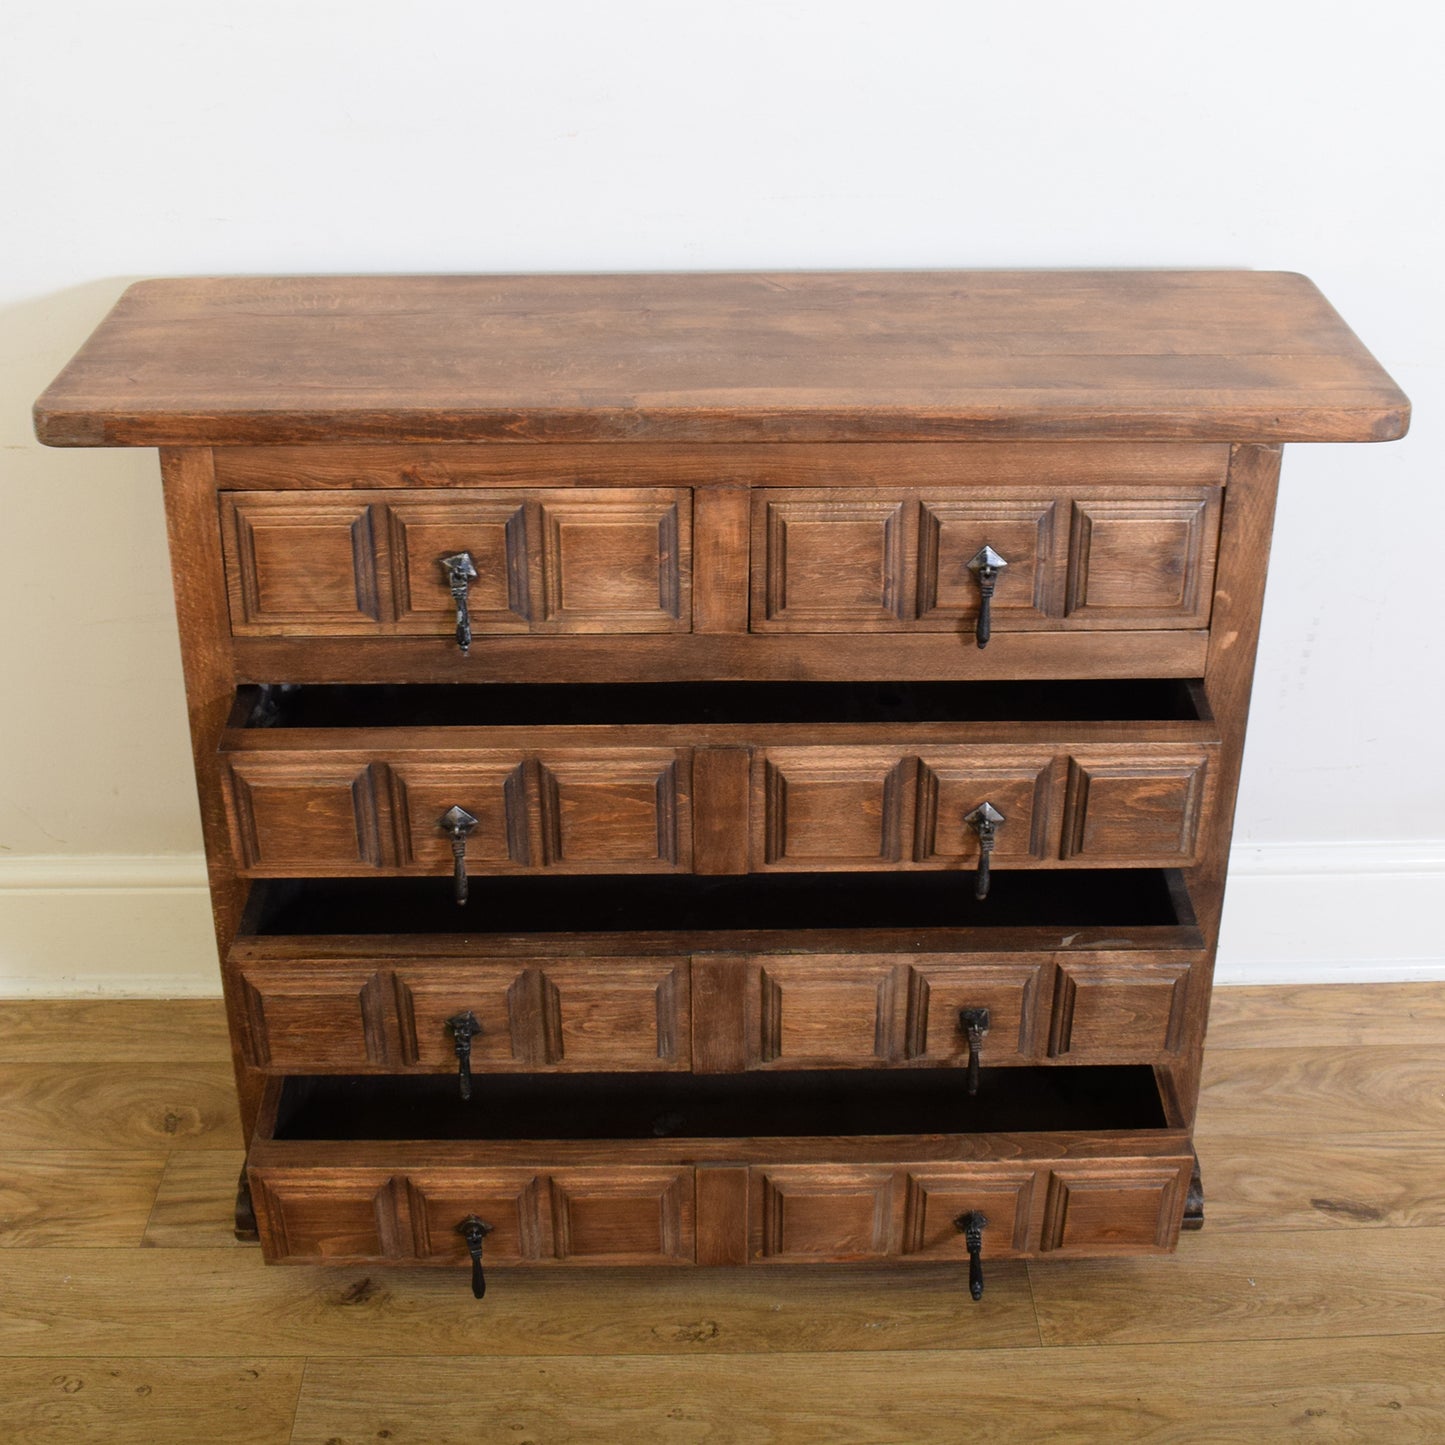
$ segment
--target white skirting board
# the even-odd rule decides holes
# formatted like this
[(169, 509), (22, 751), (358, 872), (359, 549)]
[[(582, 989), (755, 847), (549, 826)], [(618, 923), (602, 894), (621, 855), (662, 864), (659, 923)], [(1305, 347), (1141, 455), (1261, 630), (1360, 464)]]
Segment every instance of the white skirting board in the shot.
[[(1318, 983), (1445, 979), (1445, 942), (1439, 926), (1440, 904), (1445, 898), (1445, 840), (1437, 841), (1243, 845), (1234, 850), (1217, 975), (1218, 983)], [(220, 993), (201, 857), (58, 856), (0, 857), (0, 997), (127, 996), (202, 996)]]

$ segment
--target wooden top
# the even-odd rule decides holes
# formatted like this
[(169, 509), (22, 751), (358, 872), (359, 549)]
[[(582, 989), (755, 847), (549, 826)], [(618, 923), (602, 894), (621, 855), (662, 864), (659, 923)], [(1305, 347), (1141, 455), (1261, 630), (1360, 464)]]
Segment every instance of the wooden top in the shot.
[(1307, 279), (1295, 274), (1239, 271), (1059, 271), (158, 279), (133, 285), (35, 406), (39, 439), (55, 446), (254, 444), (391, 441), (803, 441), (1045, 438), (1274, 441), (1363, 441), (1399, 438), (1408, 426), (1409, 402)]

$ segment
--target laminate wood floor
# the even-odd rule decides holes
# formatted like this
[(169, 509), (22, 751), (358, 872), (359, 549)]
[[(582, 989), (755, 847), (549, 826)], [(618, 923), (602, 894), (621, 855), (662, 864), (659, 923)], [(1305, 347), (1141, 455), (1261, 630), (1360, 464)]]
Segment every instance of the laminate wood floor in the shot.
[(1445, 1441), (1445, 985), (1224, 989), (1216, 997), (1198, 1138), (1207, 1192), (1207, 1228), (1184, 1238), (1176, 1258), (992, 1266), (985, 1301), (973, 1305), (956, 1267), (735, 1272), (495, 1271), (484, 1307), (472, 1301), (460, 1272), (268, 1267), (230, 1234), (231, 1195), (242, 1158), (220, 1004), (209, 1001), (0, 1002), (0, 1442), (246, 1442), (306, 1445), (592, 1442)]

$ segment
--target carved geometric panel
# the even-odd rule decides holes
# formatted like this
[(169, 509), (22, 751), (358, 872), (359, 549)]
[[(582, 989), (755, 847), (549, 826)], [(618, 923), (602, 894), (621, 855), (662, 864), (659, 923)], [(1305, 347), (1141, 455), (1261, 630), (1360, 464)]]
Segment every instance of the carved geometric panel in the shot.
[(758, 493), (755, 500), (753, 630), (818, 631), (896, 627), (912, 605), (905, 582), (905, 511), (917, 505), (902, 499), (834, 492), (781, 497)]
[(1135, 1161), (1105, 1160), (1061, 1164), (1053, 1168), (1047, 1192), (1040, 1250), (1056, 1254), (1101, 1255), (1167, 1251), (1178, 1237), (1189, 1162), (1150, 1159)]
[(750, 1170), (751, 1256), (757, 1261), (810, 1262), (859, 1260), (887, 1255), (892, 1245), (896, 1195), (896, 1171), (890, 1166), (852, 1166), (821, 1164), (772, 1166)]
[(1074, 501), (1064, 611), (1071, 620), (1112, 627), (1202, 627), (1208, 624), (1219, 522), (1219, 488), (1167, 493), (1137, 493), (1124, 497), (1083, 497)]
[(977, 863), (980, 847), (979, 832), (963, 820), (987, 802), (1003, 815), (1005, 821), (997, 825), (992, 860), (998, 862), (1044, 858), (1054, 852), (1050, 789), (1055, 758), (1052, 750), (1028, 750), (1013, 746), (980, 746), (926, 749), (920, 760), (918, 789), (916, 861), (944, 867), (965, 868)]
[(364, 502), (334, 497), (311, 498), (280, 494), (228, 496), (222, 500), (232, 631), (241, 636), (307, 630), (316, 626), (345, 629), (373, 625), (382, 615), (375, 564), (371, 508)]
[(624, 493), (597, 490), (550, 494), (540, 503), (543, 615), (551, 629), (570, 632), (683, 632), (691, 625), (686, 595), (690, 570), (689, 493), (634, 489)]
[(989, 1025), (978, 1054), (982, 1066), (1028, 1059), (1034, 1055), (1039, 989), (1045, 963), (959, 963), (944, 956), (909, 960), (903, 1057), (936, 1065), (966, 1065), (969, 1052), (968, 1036), (959, 1018), (964, 1009), (988, 1009)]
[(327, 761), (317, 754), (295, 757), (259, 753), (229, 759), (226, 796), (238, 858), (246, 870), (262, 875), (291, 874), (328, 875), (353, 874), (380, 866), (383, 858), (378, 822), (375, 770), (369, 765), (335, 759)]
[(852, 1067), (889, 1063), (897, 1055), (897, 972), (892, 959), (838, 955), (771, 955), (758, 958), (757, 997), (749, 1009), (755, 1056), (763, 1063), (789, 1068)]
[(1028, 1234), (1036, 1176), (1034, 1168), (977, 1164), (910, 1168), (907, 1178), (901, 1253), (968, 1260), (966, 1235), (954, 1222), (970, 1211), (982, 1212), (988, 1221), (983, 1227), (983, 1259), (1006, 1257), (1029, 1250)]
[(530, 990), (513, 985), (512, 1024), (514, 1041), (529, 1040), (529, 1053), (536, 1063), (583, 1070), (688, 1068), (690, 1061), (689, 977), (687, 959), (627, 960), (609, 959), (574, 963), (551, 961), (527, 968), (526, 976), (537, 980)]
[(691, 1263), (695, 1257), (694, 1194), (692, 1168), (618, 1166), (614, 1167), (582, 1167), (553, 1172), (550, 1179), (555, 1256), (562, 1260), (618, 1264), (664, 1264)]
[(397, 823), (397, 853), (403, 864), (420, 865), (432, 871), (447, 871), (453, 860), (451, 838), (439, 822), (452, 806), (459, 806), (477, 819), (477, 826), (466, 835), (465, 855), (468, 865), (481, 869), (528, 865), (530, 861), (524, 765), (519, 752), (469, 750), (466, 762), (453, 764), (397, 762), (389, 767), (392, 807)]
[(240, 976), (245, 1004), (247, 1056), (257, 1066), (307, 1073), (331, 1069), (343, 1071), (391, 1063), (393, 1052), (386, 1016), (386, 992), (379, 972), (368, 968), (345, 969), (275, 965), (241, 965)]
[(464, 1264), (469, 1260), (467, 1244), (457, 1225), (473, 1214), (492, 1227), (483, 1243), (483, 1264), (505, 1264), (538, 1260), (552, 1254), (550, 1210), (546, 1208), (545, 1178), (530, 1168), (473, 1170), (460, 1169), (411, 1172), (407, 1181), (415, 1254), (420, 1258)]
[(755, 767), (754, 799), (755, 829), (762, 831), (755, 852), (768, 867), (819, 869), (881, 866), (900, 861), (903, 855), (906, 760), (896, 750), (859, 747), (770, 748)]
[(922, 620), (964, 619), (977, 616), (980, 596), (977, 577), (967, 564), (986, 545), (1005, 558), (991, 603), (991, 613), (1002, 627), (1021, 618), (1042, 620), (1050, 613), (1050, 568), (1056, 500), (1051, 498), (965, 496), (956, 500), (923, 499), (920, 529), (919, 615)]
[(673, 871), (690, 863), (690, 820), (686, 793), (679, 776), (679, 756), (675, 751), (655, 749), (586, 750), (573, 753), (549, 752), (539, 757), (540, 815), (543, 863), (579, 871)]
[(1091, 864), (1151, 864), (1163, 866), (1193, 862), (1205, 807), (1208, 776), (1207, 754), (1202, 750), (1183, 748), (1168, 752), (1136, 749), (1078, 752), (1070, 760), (1063, 822), (1061, 857)]
[(268, 1259), (301, 1258), (337, 1261), (403, 1257), (411, 1251), (399, 1228), (398, 1183), (387, 1171), (329, 1168), (322, 1177), (310, 1171), (295, 1175), (278, 1171), (249, 1170), (257, 1222)]
[(397, 967), (394, 981), (404, 1063), (450, 1072), (458, 1070), (454, 1036), (447, 1026), (448, 1019), (471, 1012), (479, 1029), (470, 1039), (470, 1061), (475, 1072), (515, 1070), (531, 1066), (516, 1057), (509, 1017), (509, 990), (520, 974), (516, 964), (474, 963), (462, 966)]
[(454, 623), (455, 606), (440, 558), (466, 551), (471, 555), (478, 576), (469, 583), (467, 605), (476, 631), (526, 632), (531, 616), (526, 510), (519, 495), (492, 496), (470, 493), (440, 499), (389, 503), (387, 507), (397, 619), (400, 624), (417, 624), (406, 629), (447, 632)]
[(1183, 1036), (1190, 967), (1185, 963), (1110, 957), (1102, 959), (1070, 958), (1059, 960), (1049, 1050), (1051, 1057), (1151, 1059), (1178, 1049)]

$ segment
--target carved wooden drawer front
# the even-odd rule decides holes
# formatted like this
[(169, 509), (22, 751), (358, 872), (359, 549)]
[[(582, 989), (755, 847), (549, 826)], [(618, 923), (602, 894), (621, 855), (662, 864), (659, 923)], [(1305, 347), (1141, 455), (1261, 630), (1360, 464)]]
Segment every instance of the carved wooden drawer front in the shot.
[(841, 489), (760, 489), (753, 494), (751, 630), (762, 632), (955, 631), (976, 626), (983, 596), (976, 564), (987, 547), (1002, 564), (989, 606), (994, 631), (1198, 628), (1208, 626), (1222, 495), (1221, 486), (1071, 487), (1045, 481), (1034, 487), (973, 486), (952, 491), (881, 487), (864, 493)]
[(1171, 1117), (1150, 1068), (1022, 1071), (1016, 1087), (969, 1099), (957, 1071), (862, 1076), (810, 1071), (706, 1078), (656, 1075), (494, 1079), (484, 1100), (458, 1101), (442, 1080), (419, 1078), (272, 1079), (248, 1161), (267, 1258), (348, 1261), (411, 1259), (441, 1265), (462, 1264), (476, 1245), (479, 1265), (772, 1263), (967, 1258), (972, 1229), (987, 1258), (1168, 1248), (1177, 1236), (1190, 1164), (1186, 1134)]
[(232, 631), (238, 637), (375, 635), (446, 636), (454, 629), (456, 610), (441, 559), (467, 552), (475, 569), (467, 600), (472, 627), (479, 633), (681, 633), (690, 630), (691, 492), (682, 488), (576, 488), (450, 491), (440, 494), (398, 491), (223, 493), (220, 502)]
[(226, 795), (237, 861), (250, 876), (347, 875), (379, 870), (394, 873), (449, 873), (455, 856), (442, 819), (455, 806), (471, 818), (464, 840), (464, 861), (476, 873), (547, 869), (565, 872), (683, 871), (691, 866), (690, 754), (682, 749), (600, 748), (539, 751), (471, 749), (451, 761), (446, 754), (403, 760), (351, 752), (262, 752), (235, 755), (228, 761)]
[(556, 1263), (643, 1265), (692, 1263), (695, 1257), (693, 1171), (686, 1166), (648, 1167), (577, 1166), (550, 1170), (545, 1167), (425, 1168), (404, 1172), (350, 1170), (323, 1178), (305, 1170), (255, 1170), (252, 1176), (258, 1222), (269, 1260), (321, 1259), (331, 1262), (407, 1259), (438, 1265), (466, 1264), (469, 1250), (457, 1224), (469, 1216), (484, 1218), (489, 1228), (484, 1247), (489, 1262), (502, 1265)]
[[(485, 1259), (500, 1266), (558, 1263), (654, 1265), (696, 1263), (698, 1225), (720, 1236), (732, 1221), (698, 1214), (694, 1169), (685, 1165), (405, 1167), (410, 1150), (402, 1149), (393, 1169), (256, 1167), (251, 1173), (257, 1217), (268, 1259), (343, 1263), (410, 1259), (434, 1265), (465, 1265), (469, 1252), (458, 1225), (471, 1215), (486, 1221)], [(873, 1259), (967, 1260), (966, 1238), (956, 1222), (971, 1210), (984, 1215), (983, 1249), (986, 1260), (1167, 1252), (1177, 1239), (1190, 1158), (1152, 1157), (1072, 1161), (892, 1164), (783, 1163), (747, 1170), (747, 1258), (758, 1264), (857, 1262)]]
[[(439, 715), (498, 720), (484, 725), (324, 726), (340, 708), (387, 716), (388, 689), (299, 689), (269, 726), (249, 719), (269, 716), (247, 691), (223, 740), (224, 790), (236, 862), (250, 876), (342, 876), (372, 873), (447, 874), (458, 854), (472, 874), (546, 871), (569, 873), (950, 870), (970, 873), (989, 868), (1186, 866), (1196, 861), (1217, 786), (1219, 748), (1214, 723), (1189, 715), (1111, 722), (789, 721), (840, 701), (788, 684), (790, 694), (772, 707), (786, 720), (770, 721), (766, 703), (699, 697), (700, 723), (634, 721), (624, 705), (612, 704), (625, 724), (578, 727), (550, 720), (567, 712), (562, 700), (528, 713), (506, 689), (497, 703), (483, 686), (434, 703)], [(909, 706), (948, 707), (918, 689), (896, 694), (905, 719)], [(1003, 684), (981, 684), (955, 707), (983, 706)], [(870, 693), (856, 705), (864, 715), (888, 712)]]
[(686, 958), (609, 959), (543, 959), (369, 968), (344, 964), (248, 964), (241, 968), (248, 1020), (247, 1054), (255, 1065), (292, 1072), (350, 1072), (374, 1066), (453, 1073), (459, 1068), (454, 1021), (470, 1014), (476, 1029), (466, 1041), (470, 1068), (478, 1073), (685, 1069), (691, 1067), (690, 974)]
[(1178, 1050), (1185, 1035), (1195, 955), (1141, 950), (1051, 954), (835, 952), (822, 948), (770, 954), (717, 953), (617, 955), (579, 938), (570, 953), (505, 960), (459, 956), (406, 961), (407, 940), (397, 940), (385, 964), (313, 956), (309, 962), (247, 960), (237, 964), (245, 1007), (244, 1049), (251, 1064), (277, 1073), (460, 1072), (456, 1021), (464, 1020), (466, 1069), (477, 1077), (515, 1073), (799, 1070), (804, 1069), (983, 1069), (1049, 1061), (1065, 1064), (1164, 1061)]
[(1061, 753), (1049, 748), (1012, 745), (929, 746), (912, 753), (885, 747), (809, 747), (757, 749), (754, 762), (754, 867), (769, 869), (975, 868), (981, 852), (981, 832), (969, 820), (986, 804), (1000, 815), (989, 858), (998, 867), (1179, 865), (1193, 862), (1213, 798), (1214, 745), (1120, 743)]
[(845, 1262), (896, 1257), (968, 1260), (966, 1236), (958, 1221), (971, 1211), (982, 1215), (983, 1253), (988, 1258), (1166, 1252), (1177, 1240), (1191, 1160), (1178, 1158), (1112, 1158), (1107, 1160), (937, 1164), (928, 1166), (800, 1164), (753, 1168), (749, 1180), (750, 1254), (759, 1263)]

